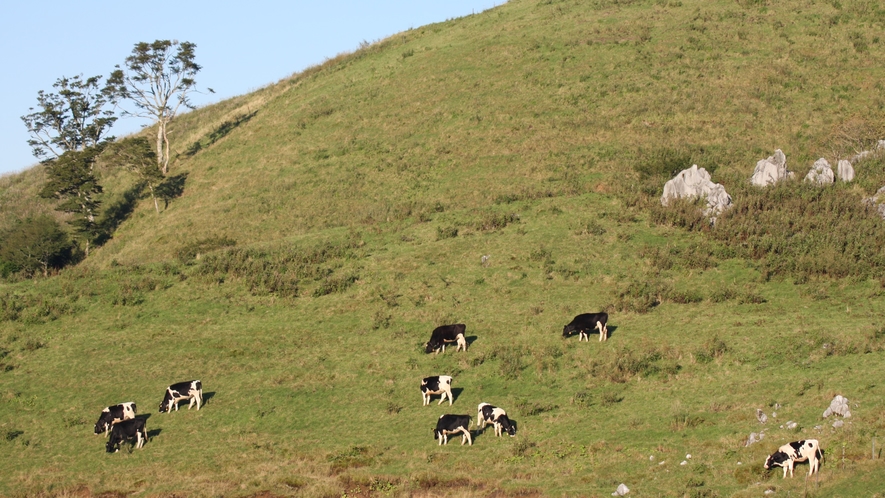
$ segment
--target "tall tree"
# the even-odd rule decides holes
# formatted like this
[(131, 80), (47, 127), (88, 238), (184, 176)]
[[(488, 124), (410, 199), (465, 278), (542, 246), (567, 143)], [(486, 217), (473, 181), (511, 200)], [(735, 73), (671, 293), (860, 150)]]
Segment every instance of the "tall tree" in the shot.
[(101, 76), (94, 76), (84, 80), (79, 75), (71, 78), (63, 77), (58, 79), (53, 86), (58, 92), (38, 91), (37, 106), (29, 109), (34, 112), (21, 117), (27, 128), (31, 137), (28, 141), (36, 158), (43, 160), (49, 160), (60, 157), (65, 151), (78, 151), (100, 144), (104, 135), (117, 119), (109, 106), (115, 103), (113, 87), (101, 86)]
[(136, 174), (144, 185), (148, 188), (154, 203), (156, 211), (159, 215), (159, 211), (156, 188), (163, 182), (164, 177), (156, 162), (156, 155), (150, 146), (148, 139), (144, 137), (133, 137), (124, 139), (109, 145), (102, 156), (102, 160), (107, 160), (110, 166), (124, 168)]
[(100, 230), (95, 221), (101, 202), (97, 197), (103, 190), (94, 175), (93, 168), (96, 158), (104, 148), (101, 144), (78, 151), (68, 151), (56, 160), (46, 162), (47, 181), (39, 195), (45, 198), (52, 198), (60, 200), (56, 210), (76, 215), (70, 223), (74, 229), (84, 240), (86, 257), (88, 256), (90, 243), (98, 236)]
[(156, 122), (158, 128), (156, 141), (157, 163), (163, 174), (167, 175), (170, 155), (167, 127), (182, 106), (190, 109), (194, 108), (189, 99), (191, 93), (197, 91), (194, 77), (202, 67), (195, 62), (195, 43), (164, 40), (157, 40), (152, 43), (142, 42), (135, 44), (131, 55), (126, 58), (123, 69), (119, 65), (109, 78), (109, 85), (113, 86), (116, 95), (131, 101), (135, 107), (135, 111), (123, 111), (124, 115), (130, 115), (152, 119)]

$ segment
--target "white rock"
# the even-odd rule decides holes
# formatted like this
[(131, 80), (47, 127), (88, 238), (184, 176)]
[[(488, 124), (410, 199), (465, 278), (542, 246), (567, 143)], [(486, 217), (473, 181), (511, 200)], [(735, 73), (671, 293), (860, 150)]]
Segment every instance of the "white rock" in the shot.
[(692, 455), (691, 454), (687, 454), (685, 458), (687, 459), (691, 459), (692, 457)]
[(783, 152), (778, 148), (773, 155), (766, 159), (758, 161), (753, 174), (750, 180), (753, 185), (760, 186), (767, 186), (786, 179), (792, 176), (792, 173), (787, 170), (786, 163), (786, 158)]
[(823, 418), (827, 418), (831, 415), (839, 415), (845, 418), (849, 418), (851, 416), (848, 399), (840, 395), (835, 396), (830, 405), (823, 414)]
[(829, 162), (824, 158), (819, 158), (814, 164), (805, 178), (806, 182), (814, 183), (821, 185), (832, 184), (835, 180), (835, 176)]
[(650, 455), (652, 456), (649, 456), (649, 460), (652, 461), (656, 460), (655, 459), (654, 455)]
[(682, 171), (665, 184), (661, 201), (662, 205), (666, 206), (671, 199), (686, 198), (705, 198), (707, 202), (706, 216), (716, 216), (731, 206), (732, 199), (723, 186), (712, 182), (709, 173), (703, 168), (693, 165), (692, 167)]
[(682, 466), (687, 465), (687, 461), (683, 460), (680, 464)]
[(613, 495), (611, 496), (624, 496), (628, 494), (630, 490), (629, 489), (625, 484), (621, 483), (617, 488), (615, 492), (611, 494)]
[(836, 420), (832, 425), (833, 428), (839, 428), (843, 426), (844, 425), (844, 421), (840, 419), (841, 420)]
[(837, 166), (837, 175), (840, 180), (844, 182), (848, 182), (853, 181), (855, 176), (855, 172), (853, 167), (850, 161), (842, 159), (838, 161)]

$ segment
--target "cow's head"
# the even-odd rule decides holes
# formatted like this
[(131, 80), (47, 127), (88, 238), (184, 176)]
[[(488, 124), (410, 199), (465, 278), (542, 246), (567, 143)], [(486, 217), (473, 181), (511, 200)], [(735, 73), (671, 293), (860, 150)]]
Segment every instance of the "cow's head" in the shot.
[(100, 421), (95, 424), (94, 432), (97, 436), (98, 435), (110, 429), (110, 425), (108, 422), (104, 421)]
[(571, 325), (565, 325), (563, 329), (563, 337), (566, 338), (574, 331), (574, 327)]
[(113, 453), (119, 450), (119, 448), (114, 448), (118, 445), (109, 440), (106, 446), (106, 451), (109, 453)]
[(779, 451), (769, 456), (768, 456), (763, 466), (766, 469), (770, 469), (777, 465), (782, 467), (785, 462), (791, 458), (784, 452)]
[(171, 413), (174, 403), (173, 397), (169, 391), (167, 390), (162, 401), (159, 406), (159, 413), (163, 413), (167, 412)]
[(425, 344), (425, 353), (429, 354), (435, 351), (441, 347), (440, 344), (434, 341), (431, 341)]
[(434, 441), (435, 440), (439, 439), (439, 431), (435, 428), (433, 429), (432, 429), (434, 437)]
[(512, 437), (514, 437), (516, 433), (516, 425), (505, 416), (503, 416), (500, 421), (503, 429)]

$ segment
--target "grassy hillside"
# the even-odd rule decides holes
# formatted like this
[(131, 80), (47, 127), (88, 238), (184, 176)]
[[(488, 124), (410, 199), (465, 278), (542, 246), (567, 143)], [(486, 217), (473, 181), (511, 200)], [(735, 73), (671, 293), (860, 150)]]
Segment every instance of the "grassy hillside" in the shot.
[[(181, 116), (171, 134), (178, 155), (171, 174), (186, 174), (185, 192), (158, 215), (144, 198), (108, 243), (79, 265), (47, 279), (0, 284), (0, 492), (10, 496), (609, 496), (623, 481), (635, 496), (817, 496), (881, 496), (885, 472), (879, 451), (885, 431), (885, 312), (882, 223), (859, 203), (885, 183), (885, 161), (880, 157), (858, 164), (858, 182), (819, 190), (794, 183), (760, 192), (745, 185), (756, 161), (782, 148), (800, 179), (817, 157), (845, 158), (882, 138), (885, 11), (875, 2), (513, 1), (489, 11), (404, 32), (255, 92)], [(674, 164), (705, 166), (735, 198), (736, 208), (711, 229), (688, 204), (663, 212), (656, 197)], [(441, 413), (474, 413), (480, 401), (504, 407), (520, 429), (515, 439), (479, 434), (473, 447), (437, 446), (430, 432)], [(109, 455), (91, 427), (104, 405), (135, 400), (152, 437), (144, 449)], [(817, 437), (827, 456), (818, 479), (786, 478), (761, 468), (766, 456), (787, 441)], [(194, 378), (203, 380), (207, 401), (203, 411), (156, 414), (166, 384)], [(576, 313), (609, 310), (611, 338), (605, 343), (561, 339), (561, 329)], [(465, 322), (471, 344), (467, 353), (423, 354), (422, 346), (436, 325)], [(12, 219), (39, 182), (39, 171), (3, 179), (2, 220)], [(421, 407), (418, 387), (423, 376), (454, 375), (455, 405)], [(853, 416), (839, 429), (820, 417), (836, 393), (850, 398)], [(107, 205), (119, 201), (134, 181), (125, 174), (102, 169)], [(748, 434), (762, 431), (763, 441), (746, 447)], [(756, 408), (770, 416), (764, 426), (755, 419)]]

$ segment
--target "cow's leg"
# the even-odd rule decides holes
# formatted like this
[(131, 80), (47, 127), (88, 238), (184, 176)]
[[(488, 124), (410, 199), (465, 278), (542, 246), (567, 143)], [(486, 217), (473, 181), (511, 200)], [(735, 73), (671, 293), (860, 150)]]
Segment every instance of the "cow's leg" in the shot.
[(470, 446), (472, 446), (472, 438), (468, 429), (463, 429), (464, 435), (466, 438)]

